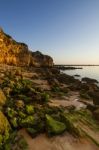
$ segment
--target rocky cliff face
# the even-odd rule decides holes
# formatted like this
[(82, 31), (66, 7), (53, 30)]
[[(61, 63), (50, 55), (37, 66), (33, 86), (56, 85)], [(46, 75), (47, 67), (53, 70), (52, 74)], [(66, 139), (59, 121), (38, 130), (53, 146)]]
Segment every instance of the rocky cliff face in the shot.
[(27, 45), (23, 43), (16, 42), (13, 38), (5, 33), (4, 32), (1, 28), (0, 31), (0, 63), (11, 65), (22, 66), (35, 66), (39, 67), (44, 66), (53, 66), (53, 60), (50, 56), (44, 55), (40, 52), (39, 51), (35, 52), (33, 52), (29, 50)]

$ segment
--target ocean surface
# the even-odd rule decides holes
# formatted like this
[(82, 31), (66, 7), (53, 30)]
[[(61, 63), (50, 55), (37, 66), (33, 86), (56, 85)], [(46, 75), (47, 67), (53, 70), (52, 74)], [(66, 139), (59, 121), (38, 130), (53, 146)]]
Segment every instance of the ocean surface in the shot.
[(72, 66), (75, 67), (79, 67), (77, 68), (81, 67), (84, 69), (79, 69), (69, 70), (61, 71), (69, 75), (73, 75), (72, 76), (76, 75), (80, 75), (80, 77), (74, 77), (80, 79), (84, 77), (87, 77), (95, 79), (98, 81), (99, 81), (99, 66)]

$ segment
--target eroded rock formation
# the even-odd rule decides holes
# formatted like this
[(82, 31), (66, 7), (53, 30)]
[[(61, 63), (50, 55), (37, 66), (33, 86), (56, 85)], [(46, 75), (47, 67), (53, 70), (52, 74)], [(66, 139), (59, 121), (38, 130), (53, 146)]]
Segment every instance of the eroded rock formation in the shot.
[(0, 63), (11, 65), (22, 66), (35, 66), (39, 67), (44, 66), (53, 66), (53, 60), (50, 56), (44, 55), (40, 52), (39, 51), (35, 52), (33, 52), (29, 50), (27, 45), (23, 43), (16, 42), (13, 38), (5, 33), (4, 32), (1, 28), (0, 31)]

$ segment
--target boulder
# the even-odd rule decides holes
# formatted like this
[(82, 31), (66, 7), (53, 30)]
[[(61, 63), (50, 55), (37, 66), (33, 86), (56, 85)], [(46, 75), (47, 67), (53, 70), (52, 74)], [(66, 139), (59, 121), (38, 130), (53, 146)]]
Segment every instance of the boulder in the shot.
[(86, 92), (87, 91), (89, 91), (89, 85), (86, 83), (81, 83), (80, 86), (80, 90), (82, 90)]
[(97, 83), (99, 82), (95, 79), (90, 78), (86, 77), (85, 77), (81, 79), (83, 80), (82, 81), (89, 83)]
[(64, 123), (58, 121), (52, 118), (50, 115), (46, 114), (46, 118), (47, 132), (50, 134), (55, 134), (53, 135), (58, 134), (59, 134), (63, 132), (64, 130), (65, 132), (66, 127)]
[(99, 105), (99, 91), (91, 91), (88, 93), (93, 100), (94, 105)]
[(80, 81), (77, 79), (76, 79), (72, 76), (68, 75), (64, 73), (60, 74), (57, 74), (56, 79), (61, 83), (66, 84), (77, 83), (77, 85)]
[(80, 75), (76, 74), (75, 73), (74, 77), (80, 77)]
[(57, 68), (54, 67), (49, 70), (53, 73), (51, 74), (56, 74), (54, 75), (59, 74), (60, 74), (60, 70)]
[(19, 124), (21, 125), (19, 126), (26, 127), (33, 127), (31, 126), (35, 125), (35, 119), (33, 115), (28, 115), (26, 118), (22, 119), (21, 119)]

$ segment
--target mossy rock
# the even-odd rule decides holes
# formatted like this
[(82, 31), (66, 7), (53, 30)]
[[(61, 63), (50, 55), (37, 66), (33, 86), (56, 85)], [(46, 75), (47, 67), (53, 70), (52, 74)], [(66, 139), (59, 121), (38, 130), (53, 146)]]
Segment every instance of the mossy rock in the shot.
[[(63, 120), (66, 125), (68, 132), (69, 132), (75, 136), (83, 136), (83, 134), (80, 128), (77, 123), (78, 122), (77, 117), (73, 116), (75, 117), (71, 116), (71, 114), (63, 114), (62, 117)], [(79, 119), (79, 118), (78, 117), (78, 119)]]
[(38, 132), (36, 129), (32, 128), (28, 128), (26, 129), (29, 134), (32, 138), (36, 136), (37, 136)]
[(26, 112), (29, 116), (30, 115), (34, 113), (34, 109), (33, 105), (26, 105)]
[(34, 116), (30, 115), (30, 116), (25, 117), (27, 118), (22, 119), (21, 118), (19, 122), (20, 126), (25, 127), (31, 127), (35, 124), (35, 120)]
[(17, 114), (17, 112), (12, 108), (8, 107), (6, 111), (7, 112), (7, 116), (10, 118), (12, 118), (16, 116)]
[(23, 119), (26, 118), (26, 114), (20, 110), (19, 112), (18, 110), (18, 113), (19, 117)]
[(41, 96), (42, 102), (48, 102), (50, 97), (49, 94), (45, 93), (42, 93)]
[(32, 100), (32, 98), (25, 95), (20, 95), (22, 94), (18, 95), (18, 98), (22, 100), (26, 103), (30, 103)]
[(5, 104), (7, 99), (6, 100), (6, 96), (5, 96), (3, 91), (2, 90), (1, 88), (0, 91), (0, 104), (1, 106)]
[(15, 116), (14, 118), (10, 119), (10, 122), (13, 127), (16, 128), (18, 127), (18, 120)]
[[(19, 134), (17, 132), (13, 132), (10, 135), (9, 139), (6, 141), (6, 143), (2, 146), (3, 148), (2, 150), (28, 150), (28, 145), (25, 139), (24, 139), (24, 137)], [(1, 149), (0, 150), (1, 150)]]
[(53, 86), (51, 90), (53, 91), (51, 92), (60, 92), (61, 91), (60, 87), (56, 86)]
[(55, 135), (63, 133), (66, 129), (66, 125), (62, 122), (56, 120), (50, 116), (51, 115), (46, 114), (46, 121), (47, 131), (49, 135)]
[(9, 123), (7, 119), (1, 111), (0, 112), (0, 138), (1, 142), (5, 142), (9, 137), (9, 133), (11, 128)]

